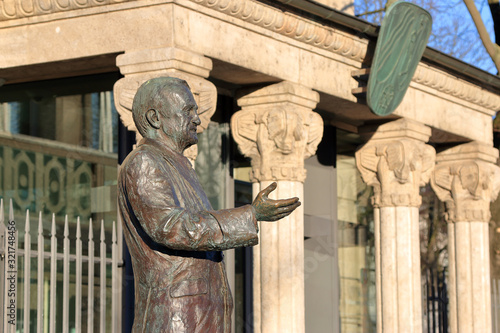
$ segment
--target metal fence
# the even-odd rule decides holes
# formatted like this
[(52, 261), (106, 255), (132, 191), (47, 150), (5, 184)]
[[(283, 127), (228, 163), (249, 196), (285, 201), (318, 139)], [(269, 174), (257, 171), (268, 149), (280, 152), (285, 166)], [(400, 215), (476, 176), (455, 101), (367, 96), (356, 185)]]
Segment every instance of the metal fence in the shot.
[[(64, 230), (62, 234), (57, 234), (55, 215), (52, 215), (50, 238), (50, 244), (43, 232), (42, 213), (39, 214), (36, 246), (36, 250), (31, 248), (32, 239), (29, 211), (26, 212), (24, 232), (19, 232), (13, 213), (12, 200), (9, 206), (9, 217), (5, 221), (3, 200), (0, 205), (0, 330), (6, 333), (15, 332), (95, 332), (121, 332), (121, 227), (112, 221), (111, 237), (107, 241), (103, 220), (100, 225), (100, 237), (95, 242), (92, 219), (88, 224), (88, 234), (83, 241), (80, 219), (70, 224), (67, 215), (59, 228)], [(74, 237), (70, 237), (70, 227), (74, 232)], [(96, 256), (96, 247), (100, 248)], [(21, 235), (22, 242), (18, 241)]]
[(424, 331), (431, 333), (444, 333), (448, 332), (448, 307), (447, 280), (445, 270), (438, 272), (434, 270), (428, 270), (423, 277), (423, 289), (422, 287), (423, 294), (423, 321)]

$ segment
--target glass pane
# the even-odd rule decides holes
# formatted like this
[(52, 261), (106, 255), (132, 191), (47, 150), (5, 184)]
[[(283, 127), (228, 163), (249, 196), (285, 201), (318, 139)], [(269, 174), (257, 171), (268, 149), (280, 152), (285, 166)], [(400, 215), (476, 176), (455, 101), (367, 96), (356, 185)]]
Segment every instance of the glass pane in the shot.
[(361, 176), (356, 166), (354, 154), (359, 139), (356, 135), (337, 130), (337, 145), (338, 149), (337, 160), (338, 253), (338, 259), (340, 283), (340, 319), (342, 332), (375, 332), (376, 324), (374, 232), (373, 211), (370, 200), (372, 193), (372, 188), (368, 186), (362, 181)]
[[(52, 217), (55, 221), (57, 252), (62, 254), (64, 247), (64, 218), (68, 215), (70, 263), (69, 309), (70, 332), (75, 328), (75, 292), (76, 268), (74, 259), (76, 252), (76, 227), (77, 217), (81, 219), (81, 236), (83, 257), (89, 256), (89, 218), (93, 219), (94, 256), (100, 256), (101, 220), (104, 221), (105, 250), (107, 259), (111, 260), (111, 238), (112, 224), (117, 218), (116, 199), (118, 132), (118, 116), (114, 106), (112, 90), (117, 75), (96, 76), (4, 86), (0, 90), (0, 197), (6, 201), (12, 200), (18, 231), (19, 249), (26, 249), (25, 219), (26, 209), (30, 211), (29, 221), (32, 254), (40, 248), (45, 252), (43, 275), (44, 317), (43, 327), (48, 330), (49, 320), (50, 271), (51, 229)], [(24, 275), (30, 276), (30, 331), (35, 332), (37, 323), (36, 310), (38, 293), (37, 286), (37, 258), (30, 258), (31, 269), (29, 273), (24, 272), (24, 256), (18, 256), (18, 312), (17, 321), (21, 328), (24, 313), (23, 294)], [(56, 307), (56, 331), (62, 331), (63, 293), (62, 289), (63, 271), (62, 255), (57, 259)], [(94, 268), (95, 285), (94, 290), (94, 329), (99, 329), (99, 284), (100, 268), (97, 262)], [(89, 268), (85, 258), (82, 271), (83, 285), (82, 329), (86, 330), (88, 288), (86, 284)], [(111, 319), (111, 267), (108, 262), (105, 274), (107, 291), (107, 318)], [(43, 241), (38, 243), (38, 215), (41, 211)], [(108, 320), (106, 330), (111, 331), (111, 320)]]

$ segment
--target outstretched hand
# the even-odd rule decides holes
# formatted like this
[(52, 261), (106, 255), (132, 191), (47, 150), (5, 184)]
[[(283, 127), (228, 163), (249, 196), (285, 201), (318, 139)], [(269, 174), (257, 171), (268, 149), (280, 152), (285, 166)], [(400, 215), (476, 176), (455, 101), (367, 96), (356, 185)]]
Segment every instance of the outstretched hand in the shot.
[(285, 217), (292, 213), (295, 209), (301, 205), (301, 203), (297, 197), (288, 199), (276, 200), (268, 198), (269, 193), (276, 189), (278, 183), (274, 182), (259, 193), (255, 199), (252, 204), (256, 214), (256, 219), (259, 221), (276, 221)]

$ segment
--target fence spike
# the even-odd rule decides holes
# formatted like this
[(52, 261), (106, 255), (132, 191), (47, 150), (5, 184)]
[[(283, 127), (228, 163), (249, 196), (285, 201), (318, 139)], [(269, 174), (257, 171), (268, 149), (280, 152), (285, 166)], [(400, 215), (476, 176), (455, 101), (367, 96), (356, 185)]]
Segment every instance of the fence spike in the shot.
[(90, 218), (89, 221), (89, 232), (88, 237), (89, 243), (92, 239), (93, 241), (93, 227), (92, 218)]
[(113, 220), (112, 229), (112, 243), (111, 247), (112, 257), (112, 286), (111, 290), (112, 294), (111, 302), (111, 310), (112, 316), (111, 331), (116, 333), (119, 329), (118, 328), (117, 316), (115, 315), (119, 308), (118, 302), (119, 300), (118, 296), (121, 291), (117, 289), (121, 286), (118, 279), (118, 261), (117, 245), (116, 224)]
[(4, 198), (0, 199), (0, 224), (4, 225), (4, 206), (3, 199)]
[(26, 212), (25, 229), (25, 234), (29, 234), (30, 232), (30, 226), (29, 213), (29, 209), (27, 209)]
[(90, 217), (89, 224), (88, 253), (88, 297), (87, 320), (87, 324), (88, 332), (91, 333), (93, 332), (94, 318), (94, 252), (93, 231), (92, 220)]
[(51, 237), (51, 242), (50, 275), (50, 310), (49, 314), (50, 322), (50, 328), (49, 333), (56, 333), (56, 302), (57, 270), (57, 245), (56, 230), (55, 215), (53, 212), (52, 216)]
[(103, 242), (105, 241), (105, 235), (104, 226), (104, 222), (105, 221), (101, 220), (101, 226), (100, 241)]
[(62, 329), (63, 333), (69, 333), (69, 273), (70, 265), (69, 261), (70, 249), (69, 232), (68, 219), (68, 215), (65, 215), (64, 229), (63, 250), (63, 312), (63, 324)]
[(51, 236), (54, 237), (56, 236), (56, 226), (55, 219), (55, 215), (53, 212), (52, 216), (51, 229)]
[(77, 223), (76, 238), (79, 239), (81, 238), (80, 220), (80, 217), (77, 217)]
[(76, 333), (81, 333), (81, 319), (82, 297), (82, 247), (81, 232), (80, 217), (77, 218), (76, 243), (76, 270), (75, 293), (75, 329)]
[(27, 208), (26, 213), (24, 245), (25, 252), (24, 257), (24, 305), (23, 303), (24, 311), (24, 327), (29, 327), (30, 319), (30, 302), (31, 272), (31, 246), (30, 223), (30, 218), (29, 211)]
[(10, 199), (9, 212), (9, 221), (14, 221), (14, 214), (13, 203), (12, 199)]
[(68, 218), (68, 215), (65, 215), (64, 232), (63, 236), (66, 238), (69, 236)]
[(101, 220), (100, 255), (100, 333), (106, 333), (106, 250), (105, 237), (104, 222), (105, 221)]
[(40, 210), (39, 215), (37, 247), (37, 310), (37, 332), (40, 333), (44, 332), (44, 320), (43, 316), (44, 312), (44, 256), (43, 258), (44, 252), (43, 223), (42, 222), (42, 213)]
[(38, 233), (39, 235), (43, 234), (43, 228), (42, 217), (42, 213), (40, 210), (39, 214)]

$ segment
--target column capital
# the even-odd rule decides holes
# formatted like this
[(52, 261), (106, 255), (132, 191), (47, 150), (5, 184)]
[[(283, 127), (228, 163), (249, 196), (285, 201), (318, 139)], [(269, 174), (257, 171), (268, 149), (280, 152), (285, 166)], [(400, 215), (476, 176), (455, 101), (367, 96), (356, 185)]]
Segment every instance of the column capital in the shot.
[(436, 159), (437, 163), (431, 181), (432, 188), (441, 201), (445, 202), (447, 209), (446, 219), (450, 222), (489, 222), (491, 216), (489, 203), (495, 200), (500, 190), (500, 168), (495, 164), (499, 154), (497, 149), (480, 142), (470, 142), (446, 150), (438, 154)]
[(233, 136), (243, 154), (252, 160), (252, 181), (256, 182), (280, 180), (286, 180), (304, 182), (306, 175), (306, 171), (304, 167), (304, 159), (314, 155), (323, 133), (323, 122), (321, 116), (312, 111), (316, 106), (319, 100), (319, 94), (311, 89), (289, 82), (281, 82), (255, 91), (238, 99), (238, 104), (243, 109), (234, 114), (231, 120), (231, 125)]
[[(134, 124), (131, 111), (134, 97), (141, 84), (152, 78), (164, 76), (176, 77), (185, 80), (189, 85), (198, 105), (198, 112), (202, 124), (198, 127), (198, 134), (206, 129), (216, 109), (217, 93), (215, 85), (206, 80), (212, 68), (212, 63), (210, 59), (199, 54), (177, 48), (168, 47), (164, 48), (128, 51), (118, 56), (116, 62), (121, 72), (125, 77), (117, 81), (114, 86), (114, 95), (116, 108), (124, 125), (130, 130), (136, 132), (137, 141), (141, 138)], [(192, 161), (196, 158), (198, 146), (194, 145), (183, 153)]]
[(371, 136), (370, 140), (356, 152), (356, 163), (363, 179), (367, 184), (374, 187), (373, 205), (379, 207), (386, 207), (405, 206), (420, 207), (421, 199), (419, 192), (419, 187), (424, 185), (428, 182), (435, 163), (435, 152), (434, 148), (426, 144), (431, 134), (430, 128), (417, 122), (406, 119), (401, 119), (381, 125)]

